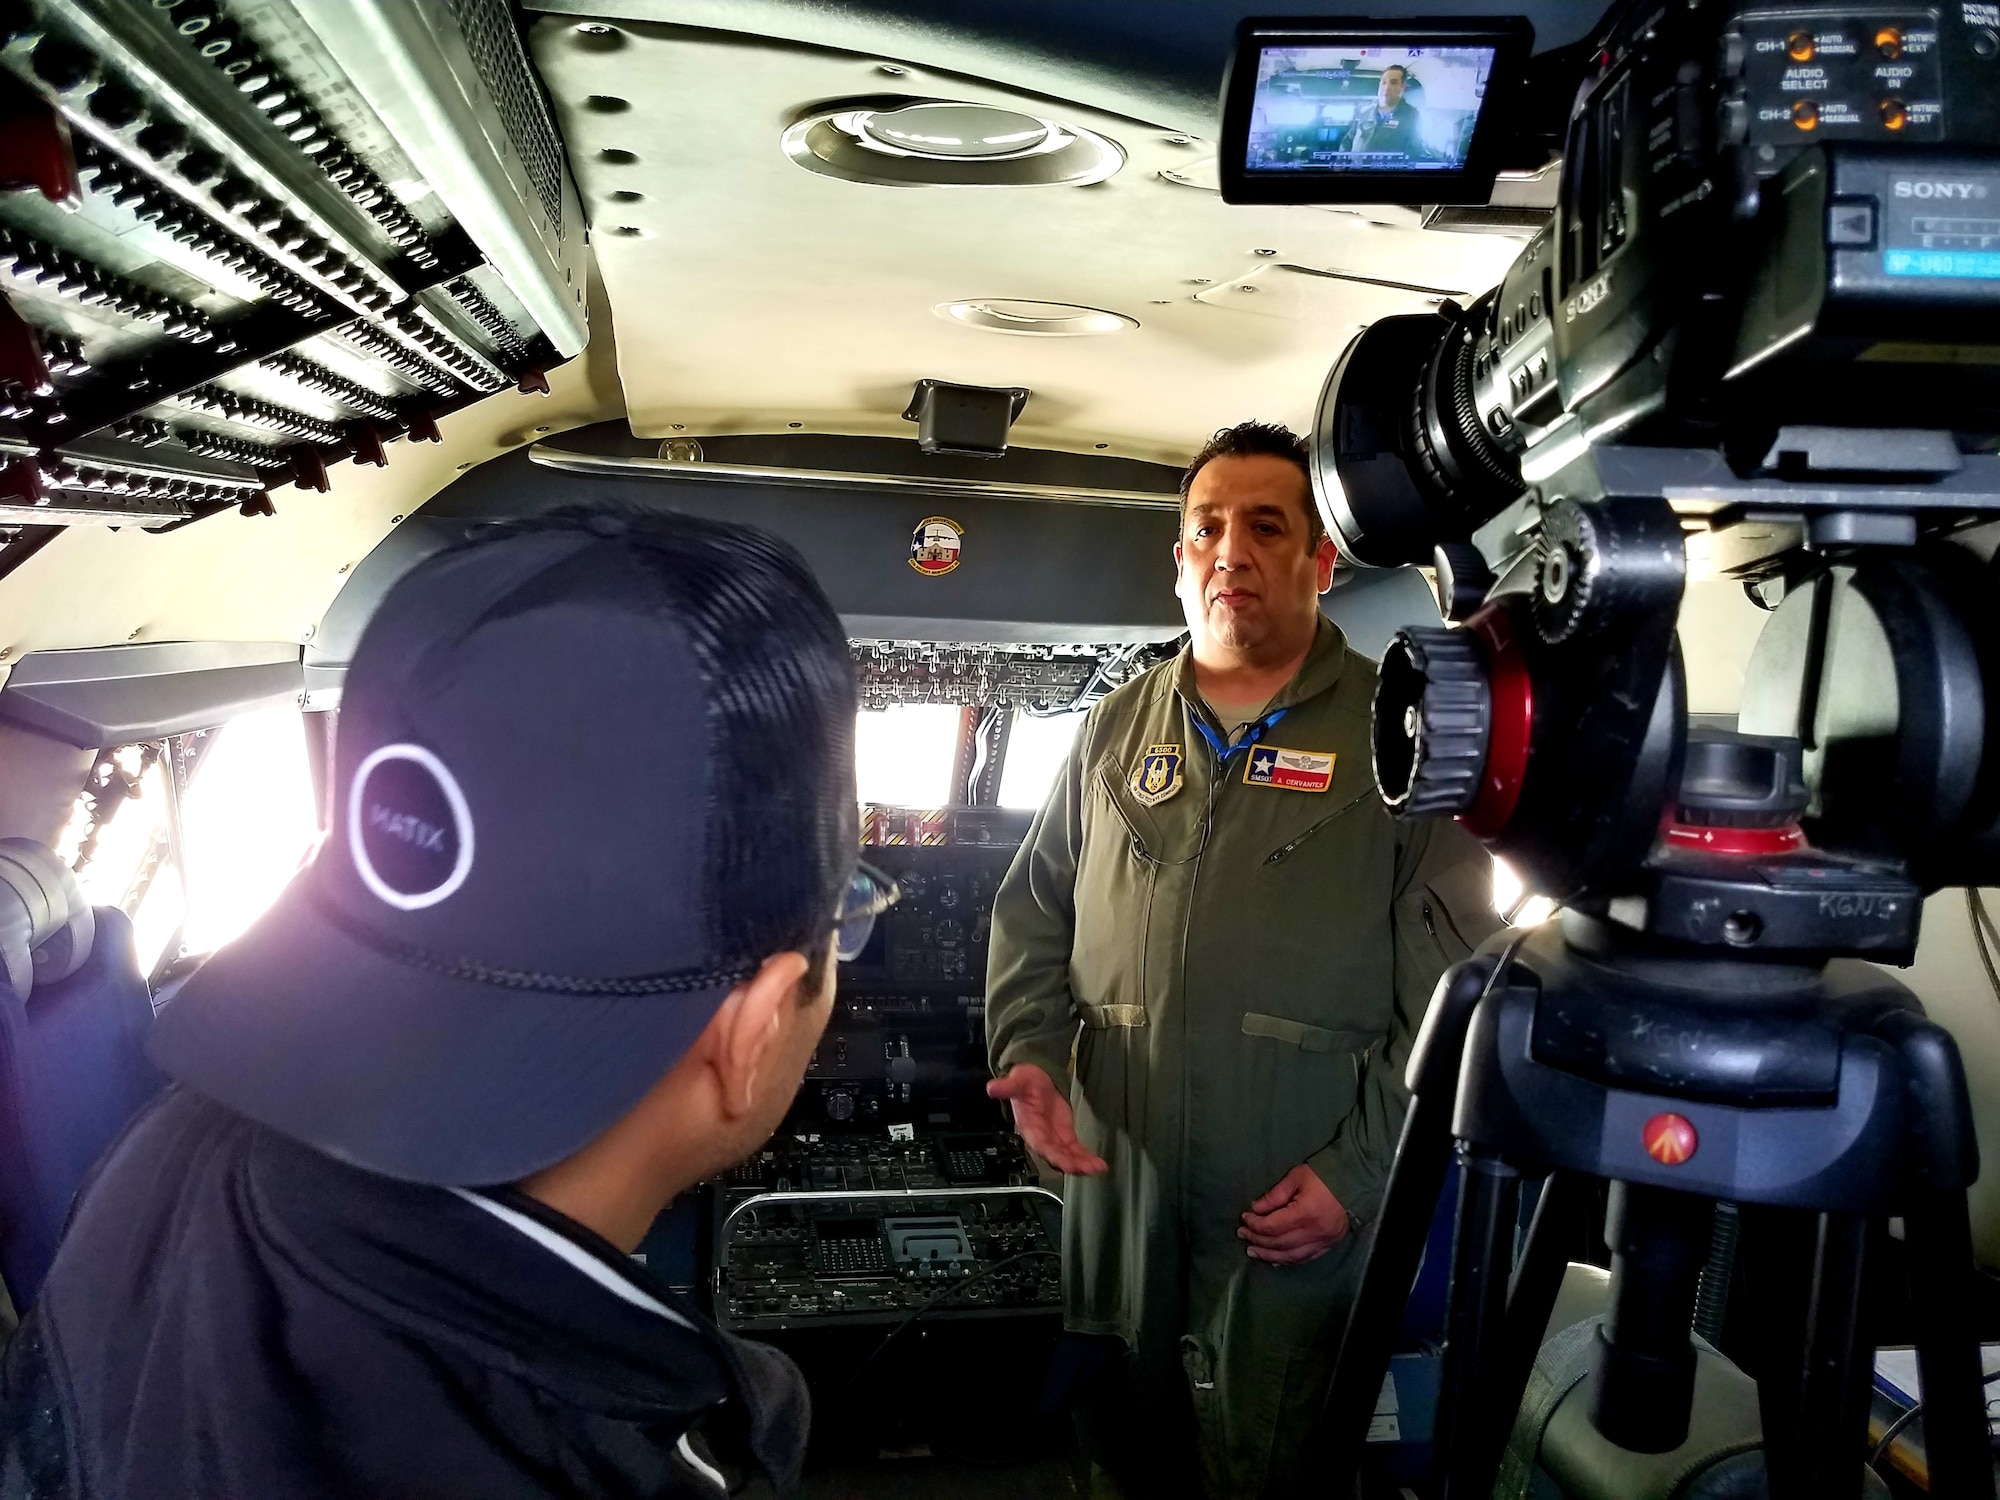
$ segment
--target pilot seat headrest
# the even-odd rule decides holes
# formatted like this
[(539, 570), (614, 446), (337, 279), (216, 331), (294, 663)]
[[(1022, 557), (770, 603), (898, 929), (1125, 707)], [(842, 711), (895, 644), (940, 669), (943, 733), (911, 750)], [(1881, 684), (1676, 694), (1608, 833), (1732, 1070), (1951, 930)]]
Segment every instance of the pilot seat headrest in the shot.
[(0, 838), (0, 980), (25, 1002), (37, 984), (55, 984), (76, 972), (89, 957), (95, 933), (95, 915), (69, 868), (45, 845), (26, 838)]

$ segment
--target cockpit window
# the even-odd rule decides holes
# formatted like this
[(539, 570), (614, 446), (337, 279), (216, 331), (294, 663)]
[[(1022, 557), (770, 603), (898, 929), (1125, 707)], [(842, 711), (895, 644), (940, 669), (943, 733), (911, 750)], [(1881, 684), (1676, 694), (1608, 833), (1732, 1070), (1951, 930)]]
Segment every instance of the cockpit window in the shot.
[(1040, 809), (1061, 768), (1085, 716), (1081, 711), (1038, 716), (1017, 709), (1009, 732), (998, 797), (999, 806), (1012, 809)]
[(233, 939), (262, 914), (296, 872), (318, 831), (303, 715), (295, 706), (254, 712), (233, 720), (220, 730), (181, 801), (188, 897), (181, 947), (189, 955), (207, 953)]
[[(126, 745), (99, 753), (57, 848), (58, 856), (72, 869), (87, 900), (95, 907), (117, 907), (134, 917), (140, 962), (149, 968), (177, 927), (180, 896), (169, 845), (165, 757), (159, 744)], [(151, 899), (163, 882), (172, 888), (167, 901)], [(175, 914), (165, 917), (163, 930), (155, 931), (169, 906)]]
[(957, 706), (944, 704), (894, 704), (880, 710), (864, 710), (858, 713), (855, 742), (858, 799), (862, 802), (902, 807), (929, 808), (943, 806), (951, 800), (951, 782), (964, 710)]

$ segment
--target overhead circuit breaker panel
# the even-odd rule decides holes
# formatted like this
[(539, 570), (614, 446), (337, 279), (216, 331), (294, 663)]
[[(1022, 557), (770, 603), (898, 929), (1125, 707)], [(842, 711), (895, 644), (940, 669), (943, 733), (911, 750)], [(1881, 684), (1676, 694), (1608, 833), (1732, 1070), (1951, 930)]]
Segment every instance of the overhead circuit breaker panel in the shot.
[(97, 522), (162, 529), (233, 508), (255, 513), (280, 482), (323, 491), (329, 462), (386, 463), (389, 441), (437, 439), (436, 418), (511, 385), (545, 389), (545, 371), (585, 345), (585, 227), (551, 116), (505, 0), (16, 0), (0, 7), (0, 528)]

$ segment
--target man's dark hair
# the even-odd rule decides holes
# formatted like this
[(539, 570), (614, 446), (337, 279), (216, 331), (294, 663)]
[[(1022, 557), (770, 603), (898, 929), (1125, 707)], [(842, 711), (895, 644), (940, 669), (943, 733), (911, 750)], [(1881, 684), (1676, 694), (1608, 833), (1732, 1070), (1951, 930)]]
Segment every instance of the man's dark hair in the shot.
[(1180, 481), (1181, 513), (1185, 522), (1187, 502), (1194, 481), (1204, 467), (1214, 459), (1230, 457), (1271, 456), (1296, 464), (1307, 487), (1303, 501), (1307, 526), (1307, 550), (1315, 551), (1326, 533), (1312, 496), (1308, 449), (1305, 440), (1281, 424), (1247, 421), (1216, 431), (1189, 462)]
[(1388, 71), (1396, 71), (1402, 73), (1406, 86), (1409, 80), (1409, 70), (1403, 64), (1390, 64), (1382, 70), (1381, 77), (1385, 78)]

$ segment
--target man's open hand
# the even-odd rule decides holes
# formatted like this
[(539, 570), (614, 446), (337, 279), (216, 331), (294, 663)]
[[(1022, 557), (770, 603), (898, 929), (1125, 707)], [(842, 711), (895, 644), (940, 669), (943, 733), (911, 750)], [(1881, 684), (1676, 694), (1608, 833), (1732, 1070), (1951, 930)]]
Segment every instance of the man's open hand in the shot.
[(1060, 1171), (1073, 1175), (1094, 1176), (1108, 1172), (1107, 1162), (1085, 1149), (1076, 1134), (1071, 1106), (1042, 1068), (1029, 1064), (1016, 1064), (1003, 1076), (987, 1083), (988, 1097), (1012, 1103), (1016, 1131), (1033, 1151)]
[(1345, 1208), (1309, 1165), (1302, 1164), (1292, 1169), (1243, 1215), (1238, 1237), (1248, 1242), (1250, 1257), (1275, 1265), (1300, 1264), (1317, 1258), (1349, 1234), (1350, 1222)]

